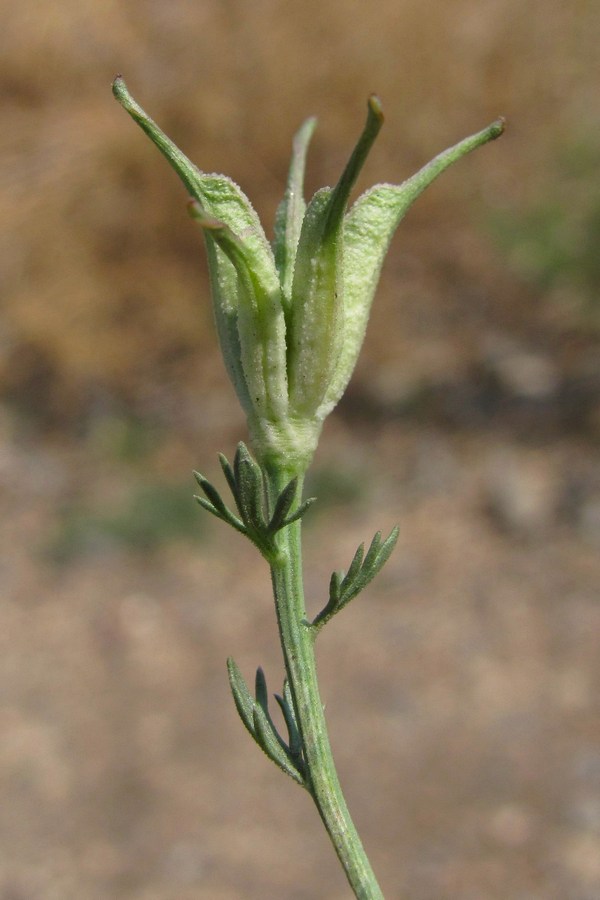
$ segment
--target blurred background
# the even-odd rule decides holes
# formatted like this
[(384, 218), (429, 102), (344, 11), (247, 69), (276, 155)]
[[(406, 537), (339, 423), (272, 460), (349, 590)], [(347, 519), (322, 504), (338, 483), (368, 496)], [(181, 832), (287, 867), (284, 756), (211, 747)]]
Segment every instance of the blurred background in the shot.
[(326, 426), (308, 492), (320, 497), (306, 521), (306, 579), (310, 611), (321, 608), (331, 569), (346, 567), (358, 543), (400, 522), (400, 544), (381, 577), (319, 639), (319, 664), (333, 741), (349, 803), (388, 898), (434, 900), (598, 900), (600, 889), (599, 549), (600, 545), (600, 180), (599, 6), (587, 0), (452, 0), (359, 3), (354, 0), (201, 0), (59, 1), (2, 4), (1, 116), (0, 542), (0, 723), (0, 897), (4, 900), (265, 900), (343, 900), (349, 892), (309, 799), (260, 755), (238, 721), (226, 684), (225, 657), (233, 655), (249, 680), (262, 664), (272, 690), (280, 690), (282, 674), (266, 567), (251, 548), (193, 504), (193, 467), (220, 481), (216, 453), (231, 454), (246, 430), (216, 348), (201, 237), (185, 213), (185, 194), (167, 165), (111, 97), (111, 78), (122, 71), (134, 95), (202, 169), (227, 173), (249, 194), (269, 230), (283, 188), (293, 132), (308, 114), (320, 118), (308, 164), (307, 192), (336, 180), (364, 120), (366, 96), (376, 90), (383, 100), (387, 122), (358, 186), (400, 181), (442, 149), (504, 114), (507, 135), (462, 161), (427, 191), (402, 224), (386, 263), (361, 361), (347, 395)]

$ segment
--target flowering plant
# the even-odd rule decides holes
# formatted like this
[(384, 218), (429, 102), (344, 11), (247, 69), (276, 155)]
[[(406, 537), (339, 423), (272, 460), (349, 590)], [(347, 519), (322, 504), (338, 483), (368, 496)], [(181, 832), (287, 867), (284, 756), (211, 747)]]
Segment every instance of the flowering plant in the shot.
[(306, 205), (303, 194), (305, 159), (316, 120), (308, 118), (295, 136), (286, 191), (277, 212), (273, 245), (269, 244), (255, 210), (241, 189), (226, 176), (202, 173), (159, 128), (130, 95), (120, 75), (112, 83), (115, 97), (166, 157), (190, 194), (189, 213), (205, 234), (216, 326), (225, 364), (246, 415), (255, 458), (240, 443), (232, 466), (222, 454), (221, 465), (236, 506), (232, 511), (216, 489), (202, 474), (195, 473), (204, 496), (196, 498), (204, 508), (251, 539), (269, 563), (286, 674), (282, 695), (276, 695), (288, 733), (282, 737), (270, 716), (265, 676), (259, 667), (253, 697), (233, 659), (227, 662), (234, 701), (245, 727), (269, 758), (311, 793), (356, 897), (372, 900), (383, 896), (348, 811), (335, 769), (319, 694), (313, 644), (320, 629), (376, 576), (391, 554), (399, 532), (396, 527), (385, 540), (378, 531), (366, 552), (360, 545), (347, 570), (332, 573), (327, 601), (312, 622), (306, 618), (302, 580), (301, 519), (313, 499), (302, 501), (302, 480), (314, 453), (324, 420), (340, 399), (353, 372), (362, 343), (382, 263), (397, 226), (414, 200), (441, 172), (464, 155), (503, 133), (502, 119), (444, 151), (401, 185), (379, 184), (364, 193), (348, 208), (351, 191), (384, 120), (378, 97), (369, 97), (366, 123), (336, 187), (319, 189)]

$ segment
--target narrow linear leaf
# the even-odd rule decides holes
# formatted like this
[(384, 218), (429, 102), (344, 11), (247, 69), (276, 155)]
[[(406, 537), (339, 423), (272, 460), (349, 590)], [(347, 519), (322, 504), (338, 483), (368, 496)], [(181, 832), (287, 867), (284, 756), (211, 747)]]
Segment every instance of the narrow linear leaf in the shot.
[(367, 573), (376, 562), (380, 550), (382, 537), (381, 531), (378, 531), (373, 538), (365, 557), (361, 569), (362, 573)]
[(294, 700), (290, 684), (288, 678), (286, 677), (283, 683), (283, 697), (286, 703), (295, 726), (298, 730), (298, 725), (296, 717), (295, 709)]
[(193, 473), (197, 482), (214, 507), (224, 513), (228, 510), (218, 491), (201, 473), (194, 471)]
[(247, 530), (243, 523), (227, 509), (223, 511), (214, 507), (210, 501), (205, 498), (198, 495), (193, 495), (196, 502), (213, 515), (220, 520), (231, 526), (245, 536), (247, 536)]
[(285, 520), (290, 510), (296, 496), (298, 481), (296, 476), (286, 485), (278, 496), (272, 516), (268, 526), (268, 532), (273, 533), (282, 528), (284, 524), (287, 524)]
[(396, 526), (385, 541), (381, 543), (381, 531), (374, 536), (363, 562), (364, 544), (359, 545), (348, 572), (344, 577), (343, 572), (333, 572), (331, 577), (329, 591), (329, 601), (311, 624), (317, 631), (334, 615), (342, 609), (368, 585), (383, 567), (389, 558), (394, 548), (398, 538), (399, 528)]
[(257, 743), (269, 758), (298, 784), (305, 787), (305, 781), (303, 775), (296, 767), (289, 754), (282, 746), (263, 710), (260, 706), (255, 705), (253, 716), (254, 733)]
[(341, 597), (341, 587), (343, 580), (343, 572), (339, 571), (335, 571), (331, 574), (329, 589), (329, 599), (325, 606), (313, 620), (311, 625), (319, 629), (334, 615), (337, 610)]
[(298, 508), (298, 509), (287, 518), (283, 524), (285, 526), (286, 526), (301, 518), (312, 504), (316, 501), (317, 498), (307, 498)]
[(262, 473), (259, 466), (252, 458), (245, 445), (239, 443), (234, 462), (234, 474), (241, 506), (240, 513), (246, 525), (250, 525), (258, 532), (266, 530), (266, 523), (263, 511), (264, 485)]
[(289, 750), (292, 758), (301, 771), (303, 763), (302, 758), (302, 743), (293, 708), (293, 701), (287, 680), (284, 682), (284, 695), (282, 696), (275, 694), (275, 698), (281, 708), (286, 724), (288, 732)]
[(305, 786), (304, 778), (280, 742), (277, 735), (262, 709), (252, 697), (245, 681), (235, 661), (230, 657), (227, 662), (230, 685), (237, 710), (244, 725), (257, 744), (274, 763), (300, 785)]
[(256, 672), (255, 683), (255, 693), (256, 701), (265, 713), (268, 716), (268, 693), (265, 675), (262, 667), (259, 667)]
[(254, 716), (255, 702), (239, 669), (233, 658), (229, 657), (227, 661), (227, 666), (230, 685), (237, 710), (243, 723), (251, 735), (256, 741), (256, 736), (254, 722)]
[(214, 507), (212, 503), (204, 497), (198, 495), (194, 495), (193, 499), (206, 510), (221, 520), (224, 520), (222, 513)]
[(336, 605), (338, 601), (341, 593), (341, 586), (344, 579), (344, 575), (342, 571), (334, 571), (331, 576), (329, 588), (329, 592), (330, 602), (333, 598)]
[(347, 573), (343, 579), (342, 584), (342, 591), (345, 585), (349, 585), (353, 582), (361, 567), (363, 561), (364, 551), (364, 543), (361, 543), (357, 549), (351, 563)]
[(287, 753), (289, 749), (286, 743), (279, 733), (271, 717), (268, 706), (268, 692), (266, 680), (263, 669), (260, 666), (257, 670), (255, 680), (255, 690), (256, 702), (263, 712), (265, 716), (273, 734), (279, 743), (282, 749)]
[(231, 466), (225, 455), (221, 453), (219, 456), (219, 461), (223, 472), (227, 481), (229, 488), (239, 510), (237, 484), (236, 486), (235, 477)]
[(346, 588), (342, 585), (342, 594), (338, 609), (342, 608), (368, 585), (381, 570), (390, 556), (397, 541), (399, 530), (396, 526), (385, 541), (381, 544), (381, 532), (377, 532), (370, 546), (360, 571), (353, 580)]

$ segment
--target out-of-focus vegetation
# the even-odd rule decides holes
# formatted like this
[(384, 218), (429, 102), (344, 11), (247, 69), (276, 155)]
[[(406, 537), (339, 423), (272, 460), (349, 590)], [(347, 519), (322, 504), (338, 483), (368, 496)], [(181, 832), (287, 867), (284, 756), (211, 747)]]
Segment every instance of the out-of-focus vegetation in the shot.
[(583, 328), (587, 325), (591, 328), (600, 324), (600, 141), (597, 133), (557, 149), (554, 180), (544, 186), (538, 197), (532, 198), (524, 205), (518, 203), (509, 211), (498, 210), (492, 220), (492, 228), (516, 273), (524, 278), (541, 294), (545, 303), (556, 304), (573, 323)]

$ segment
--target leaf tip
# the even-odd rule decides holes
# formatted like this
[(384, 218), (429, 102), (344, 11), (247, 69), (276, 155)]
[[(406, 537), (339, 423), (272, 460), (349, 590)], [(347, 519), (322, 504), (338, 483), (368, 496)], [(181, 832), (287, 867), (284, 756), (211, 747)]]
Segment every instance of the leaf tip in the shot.
[(494, 140), (501, 136), (504, 132), (506, 128), (507, 123), (505, 117), (499, 116), (490, 126), (490, 139)]
[(381, 125), (384, 121), (384, 116), (382, 102), (377, 94), (373, 93), (368, 97), (368, 108), (371, 115), (377, 119)]
[(112, 92), (115, 98), (123, 105), (131, 98), (122, 75), (123, 74), (117, 73), (114, 78), (112, 84)]

